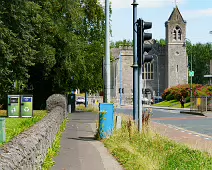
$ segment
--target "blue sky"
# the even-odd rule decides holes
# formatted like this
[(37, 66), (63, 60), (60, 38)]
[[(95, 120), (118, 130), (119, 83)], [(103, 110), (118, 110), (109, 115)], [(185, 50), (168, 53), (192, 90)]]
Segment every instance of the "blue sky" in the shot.
[[(196, 43), (199, 42), (203, 43), (212, 42), (212, 34), (209, 34), (209, 31), (212, 31), (212, 0), (177, 0), (177, 4), (180, 11), (183, 17), (187, 22), (187, 38), (191, 40), (192, 43)], [(175, 0), (137, 0), (138, 4), (138, 18), (142, 18), (146, 21), (152, 22), (153, 26), (151, 30), (154, 39), (165, 38), (165, 26), (164, 24), (168, 19), (172, 11), (175, 6)], [(112, 19), (112, 31), (113, 35), (111, 40), (116, 41), (125, 39), (132, 40), (133, 33), (132, 32), (132, 14), (133, 12), (131, 4), (134, 0), (112, 0), (112, 12), (113, 10)]]

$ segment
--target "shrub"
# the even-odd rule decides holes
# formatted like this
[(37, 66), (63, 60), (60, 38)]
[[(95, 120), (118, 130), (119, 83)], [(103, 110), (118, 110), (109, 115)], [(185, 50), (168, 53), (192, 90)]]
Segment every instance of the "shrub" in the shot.
[(170, 94), (169, 93), (166, 97), (166, 100), (169, 101), (174, 99), (174, 95)]
[[(166, 89), (162, 95), (162, 97), (163, 99), (168, 101), (173, 100), (178, 100), (183, 96), (185, 99), (186, 97), (186, 102), (189, 102), (190, 100), (190, 84), (185, 84), (183, 85), (179, 85), (171, 87)], [(200, 84), (192, 84), (192, 87), (193, 95), (197, 97), (208, 96), (212, 96), (212, 86), (204, 86)]]

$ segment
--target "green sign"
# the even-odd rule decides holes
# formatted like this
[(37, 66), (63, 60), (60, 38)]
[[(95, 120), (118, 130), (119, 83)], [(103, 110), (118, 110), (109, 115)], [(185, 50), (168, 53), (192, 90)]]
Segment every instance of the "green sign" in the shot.
[(189, 71), (189, 76), (192, 77), (194, 76), (194, 71)]
[(2, 143), (6, 141), (6, 137), (5, 128), (5, 118), (0, 118), (0, 143)]
[(33, 99), (32, 95), (25, 95), (21, 96), (21, 117), (33, 117)]
[(20, 113), (20, 96), (18, 95), (8, 95), (8, 117), (19, 117)]

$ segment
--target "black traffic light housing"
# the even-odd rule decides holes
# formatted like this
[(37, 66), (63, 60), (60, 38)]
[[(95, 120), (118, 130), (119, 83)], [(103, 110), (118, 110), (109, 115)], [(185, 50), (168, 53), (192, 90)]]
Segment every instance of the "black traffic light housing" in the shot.
[(138, 61), (138, 65), (140, 66), (147, 62), (151, 62), (153, 60), (153, 56), (151, 55), (146, 55), (145, 52), (147, 53), (152, 50), (152, 45), (150, 44), (145, 44), (144, 42), (147, 40), (151, 40), (152, 38), (152, 33), (145, 33), (144, 30), (151, 29), (152, 27), (152, 22), (146, 22), (143, 20), (139, 18), (137, 21), (137, 51)]

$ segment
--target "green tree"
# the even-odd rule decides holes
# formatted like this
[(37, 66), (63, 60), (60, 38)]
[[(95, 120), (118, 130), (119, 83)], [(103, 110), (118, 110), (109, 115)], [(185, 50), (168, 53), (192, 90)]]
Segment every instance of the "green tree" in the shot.
[(204, 75), (209, 74), (210, 72), (210, 60), (212, 59), (211, 44), (207, 43), (208, 44), (204, 44), (198, 43), (193, 45), (188, 42), (187, 43), (187, 47), (188, 61), (190, 68), (191, 66), (191, 57), (192, 59), (192, 69), (195, 73), (194, 72), (193, 83), (200, 84), (208, 83), (206, 82), (208, 81), (205, 77), (204, 79)]

